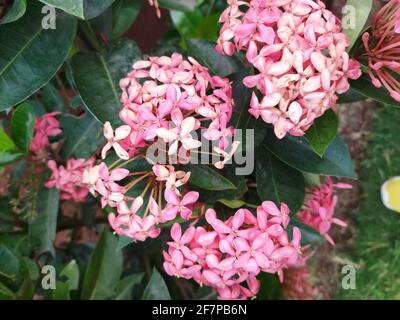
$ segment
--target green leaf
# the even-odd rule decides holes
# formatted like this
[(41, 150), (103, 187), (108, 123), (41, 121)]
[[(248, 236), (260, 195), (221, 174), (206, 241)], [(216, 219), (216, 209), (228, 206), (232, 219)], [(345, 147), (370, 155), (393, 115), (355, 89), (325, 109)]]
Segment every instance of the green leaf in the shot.
[[(350, 51), (362, 32), (366, 24), (372, 8), (373, 0), (365, 0), (361, 1), (357, 0), (347, 0), (346, 6), (351, 6), (354, 11), (352, 9), (349, 15), (350, 20), (355, 18), (355, 24), (354, 28), (343, 28), (343, 32), (347, 35), (350, 41), (350, 45), (347, 50)], [(343, 18), (346, 19), (346, 13), (349, 13), (344, 11), (343, 14), (344, 14)], [(354, 13), (355, 17), (351, 14)]]
[(355, 178), (357, 177), (353, 167), (352, 161), (347, 147), (339, 137), (336, 137), (330, 145), (322, 158), (315, 153), (307, 141), (302, 137), (296, 137), (288, 136), (281, 140), (278, 139), (270, 129), (264, 142), (264, 146), (276, 156), (290, 166), (302, 172), (313, 173), (321, 175), (340, 177)]
[(10, 278), (12, 278), (16, 277), (20, 269), (20, 265), (18, 257), (14, 255), (12, 251), (8, 249), (5, 245), (1, 244), (0, 245), (0, 275)]
[(352, 103), (360, 101), (364, 101), (368, 98), (366, 96), (361, 94), (354, 90), (355, 89), (350, 88), (348, 91), (343, 94), (339, 95), (339, 100), (338, 98), (337, 104)]
[(186, 170), (192, 172), (189, 181), (190, 183), (203, 189), (216, 191), (225, 190), (235, 190), (236, 186), (233, 183), (213, 169), (206, 165), (197, 164), (197, 165), (192, 164), (184, 166)]
[(271, 274), (262, 272), (258, 277), (258, 279), (260, 282), (260, 289), (258, 294), (257, 295), (256, 300), (280, 300), (284, 299), (284, 296), (282, 290), (282, 285), (279, 280), (278, 276), (275, 274)]
[(292, 239), (293, 235), (293, 229), (294, 227), (298, 227), (300, 229), (301, 233), (301, 245), (304, 246), (310, 244), (318, 243), (324, 240), (324, 239), (320, 234), (318, 231), (311, 227), (296, 219), (292, 218), (289, 223), (287, 230), (289, 237), (290, 241)]
[(109, 121), (114, 125), (118, 125), (120, 122), (118, 115), (122, 107), (120, 100), (121, 91), (119, 87), (119, 82), (121, 78), (127, 75), (134, 61), (139, 60), (141, 55), (136, 43), (130, 40), (121, 40), (114, 45), (109, 52), (104, 54), (94, 53), (79, 53), (74, 56), (72, 60), (72, 69), (75, 84), (83, 101), (88, 109), (99, 121), (104, 122)]
[(350, 80), (350, 83), (352, 90), (366, 97), (374, 100), (384, 104), (391, 105), (400, 106), (400, 103), (393, 99), (385, 88), (381, 88), (379, 89), (374, 86), (368, 76), (364, 74), (359, 79), (355, 80)]
[(33, 135), (34, 131), (35, 117), (32, 105), (28, 102), (25, 102), (18, 106), (13, 114), (11, 121), (11, 128), (12, 136), (13, 140), (18, 147), (20, 149), (25, 152), (28, 152), (29, 148)]
[(15, 293), (9, 289), (9, 288), (0, 282), (0, 300), (10, 300), (15, 299)]
[(70, 291), (74, 290), (78, 290), (79, 286), (79, 268), (75, 260), (73, 260), (60, 272), (59, 279), (56, 284), (56, 288), (53, 292), (53, 300), (70, 300)]
[(63, 130), (64, 137), (66, 138), (61, 153), (64, 158), (68, 158), (72, 157), (79, 158), (90, 158), (101, 146), (105, 141), (102, 132), (102, 126), (97, 119), (87, 112), (86, 114), (81, 117), (76, 117), (68, 115), (61, 118), (61, 126)]
[(132, 294), (133, 288), (141, 283), (143, 279), (144, 275), (143, 273), (139, 273), (131, 275), (130, 275), (123, 278), (117, 283), (114, 289), (114, 293), (112, 297), (112, 300), (131, 300), (132, 298)]
[(65, 110), (64, 107), (64, 103), (61, 96), (55, 86), (50, 82), (43, 88), (42, 98), (43, 100), (43, 104), (47, 112), (61, 111)]
[[(252, 94), (252, 90), (248, 88), (243, 84), (243, 79), (249, 74), (245, 71), (232, 74), (229, 78), (232, 82), (233, 97), (235, 104), (230, 122), (230, 125), (234, 127), (237, 130), (242, 130), (242, 136), (240, 140), (241, 143), (238, 151), (245, 150), (248, 152), (253, 152), (254, 148), (260, 144), (264, 140), (267, 131), (265, 125), (260, 121), (254, 118), (249, 112), (249, 107)], [(254, 137), (254, 141), (247, 141), (247, 130), (253, 130), (254, 134), (248, 137)], [(238, 140), (237, 135), (234, 140)]]
[(117, 250), (121, 250), (127, 246), (134, 242), (133, 238), (121, 235), (118, 236), (118, 241)]
[(16, 21), (17, 20), (22, 17), (25, 13), (26, 12), (27, 4), (26, 0), (14, 0), (4, 16), (0, 19), (0, 24), (4, 24)]
[(56, 21), (56, 29), (43, 29), (42, 24), (43, 15), (41, 11), (42, 6), (36, 2), (31, 2), (25, 15), (15, 23), (0, 26), (0, 93), (0, 111), (4, 110), (17, 104), (26, 99), (49, 81), (54, 75), (67, 57), (75, 37), (77, 24), (75, 18), (61, 12), (57, 12)]
[(153, 271), (153, 273), (144, 291), (142, 299), (145, 300), (171, 300), (171, 297), (166, 284), (164, 280), (160, 274), (154, 266)]
[(115, 39), (119, 37), (125, 33), (135, 21), (139, 14), (141, 9), (141, 0), (116, 0), (112, 7), (112, 38)]
[(3, 166), (13, 162), (17, 160), (23, 156), (23, 152), (19, 150), (13, 141), (4, 131), (0, 129), (0, 166)]
[(196, 59), (199, 63), (208, 68), (210, 72), (221, 77), (225, 77), (231, 74), (239, 71), (239, 65), (233, 57), (218, 54), (215, 50), (215, 43), (207, 40), (197, 39), (190, 39), (186, 41), (189, 55)]
[(189, 11), (193, 11), (196, 7), (196, 0), (158, 0), (159, 4), (161, 7), (173, 10), (183, 11), (185, 12)]
[(51, 6), (58, 8), (70, 14), (82, 19), (88, 20), (94, 18), (98, 16), (106, 10), (116, 0), (38, 0)]
[(59, 189), (49, 189), (44, 187), (38, 192), (36, 203), (36, 211), (35, 213), (37, 216), (34, 220), (30, 222), (29, 229), (29, 233), (32, 245), (38, 253), (49, 252), (54, 256), (55, 252), (54, 247), (54, 241), (56, 233), (59, 202)]
[(121, 251), (117, 249), (118, 242), (117, 238), (112, 235), (109, 230), (104, 229), (101, 235), (101, 237), (95, 249), (90, 258), (88, 266), (85, 273), (82, 291), (82, 300), (97, 300), (109, 298), (112, 294), (115, 283), (119, 280), (122, 273), (123, 261), (123, 256)]
[(217, 15), (212, 15), (204, 17), (199, 9), (192, 12), (186, 12), (171, 10), (170, 13), (171, 19), (175, 27), (183, 38), (192, 38), (205, 39), (209, 40), (216, 41), (218, 37), (219, 28), (218, 17)]
[(284, 203), (288, 205), (292, 213), (296, 213), (300, 209), (303, 204), (305, 195), (305, 182), (302, 173), (284, 163), (272, 154), (272, 153), (262, 145), (256, 150), (256, 173), (257, 191), (262, 201), (268, 200), (272, 201), (278, 205)]
[(338, 128), (338, 120), (336, 114), (332, 110), (328, 110), (322, 117), (316, 119), (313, 124), (311, 128), (307, 131), (305, 137), (315, 152), (322, 157), (326, 151), (329, 146), (335, 138), (337, 134)]

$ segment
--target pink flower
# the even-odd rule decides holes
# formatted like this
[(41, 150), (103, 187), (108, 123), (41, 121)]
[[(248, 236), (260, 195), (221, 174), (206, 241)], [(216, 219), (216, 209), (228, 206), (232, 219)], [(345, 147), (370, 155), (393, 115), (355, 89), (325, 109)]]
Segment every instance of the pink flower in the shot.
[(371, 78), (373, 85), (378, 88), (384, 86), (389, 92), (393, 99), (400, 102), (400, 83), (395, 75), (400, 73), (400, 62), (397, 56), (400, 45), (400, 4), (398, 0), (390, 0), (386, 5), (382, 7), (378, 13), (373, 17), (370, 30), (363, 34), (362, 38), (368, 57), (368, 73)]
[(30, 149), (32, 152), (36, 153), (42, 150), (49, 145), (49, 137), (53, 137), (59, 135), (62, 131), (60, 128), (60, 122), (54, 117), (60, 114), (60, 112), (53, 112), (45, 115), (41, 118), (37, 118), (35, 122), (34, 129), (34, 136), (31, 142)]
[(263, 121), (274, 126), (276, 136), (281, 139), (288, 133), (295, 136), (304, 135), (316, 118), (321, 116), (336, 103), (337, 95), (349, 90), (348, 78), (355, 79), (362, 74), (358, 63), (350, 59), (345, 50), (349, 43), (348, 39), (341, 31), (340, 21), (329, 11), (321, 1), (305, 0), (288, 0), (272, 1), (250, 0), (246, 1), (230, 0), (220, 19), (222, 26), (216, 48), (218, 52), (233, 55), (235, 50), (245, 52), (247, 61), (254, 67), (256, 74), (247, 77), (242, 81), (247, 87), (256, 89), (259, 97), (254, 93), (250, 105), (250, 113), (257, 118), (261, 117)]
[(319, 188), (315, 188), (307, 191), (310, 195), (310, 199), (306, 202), (305, 206), (301, 212), (301, 217), (302, 221), (318, 230), (323, 237), (334, 246), (334, 241), (328, 234), (333, 223), (342, 227), (348, 226), (345, 222), (335, 217), (335, 209), (337, 202), (337, 197), (335, 194), (335, 189), (349, 189), (353, 187), (347, 184), (341, 183), (334, 184), (331, 178), (327, 177), (325, 183)]
[(62, 165), (58, 166), (54, 160), (50, 160), (48, 163), (48, 167), (52, 170), (52, 174), (48, 181), (46, 182), (45, 186), (48, 188), (58, 188), (61, 192), (60, 198), (63, 200), (72, 200), (78, 202), (84, 202), (86, 199), (89, 192), (88, 186), (83, 182), (83, 175), (84, 171), (92, 167), (94, 163), (94, 159), (85, 160), (83, 159), (68, 159), (66, 167)]
[(192, 213), (191, 205), (193, 205), (198, 200), (199, 196), (199, 192), (189, 192), (184, 195), (182, 199), (171, 189), (166, 189), (165, 194), (165, 199), (167, 202), (167, 206), (164, 210), (162, 216), (167, 221), (173, 220), (179, 214), (183, 219), (188, 220)]
[(120, 143), (123, 140), (128, 137), (132, 129), (128, 125), (121, 126), (115, 130), (115, 134), (112, 128), (110, 122), (106, 122), (104, 126), (104, 135), (108, 141), (106, 145), (102, 148), (102, 158), (105, 159), (107, 152), (112, 148), (114, 149), (119, 158), (126, 160), (129, 159), (129, 155), (127, 151), (123, 149)]

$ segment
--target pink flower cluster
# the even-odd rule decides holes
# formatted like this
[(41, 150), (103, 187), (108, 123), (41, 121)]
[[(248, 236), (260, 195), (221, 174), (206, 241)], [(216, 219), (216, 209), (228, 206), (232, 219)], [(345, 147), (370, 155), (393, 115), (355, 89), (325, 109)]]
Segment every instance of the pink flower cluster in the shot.
[(120, 113), (120, 118), (126, 124), (113, 131), (109, 123), (106, 123), (104, 132), (108, 142), (103, 151), (103, 159), (110, 148), (114, 148), (118, 156), (123, 159), (127, 159), (138, 153), (138, 149), (149, 146), (150, 142), (162, 142), (169, 145), (168, 150), (168, 156), (179, 155), (179, 159), (188, 159), (188, 153), (202, 145), (200, 139), (193, 137), (198, 129), (206, 130), (202, 136), (211, 141), (218, 141), (220, 148), (224, 150), (227, 146), (229, 138), (233, 136), (233, 128), (228, 126), (233, 107), (232, 90), (229, 80), (210, 75), (208, 71), (192, 58), (185, 59), (179, 54), (175, 53), (170, 57), (151, 57), (147, 60), (136, 62), (128, 76), (120, 81), (122, 92), (121, 100), (123, 107)]
[(246, 52), (246, 59), (256, 69), (256, 74), (245, 78), (243, 82), (249, 88), (257, 88), (261, 96), (254, 92), (250, 107), (250, 113), (257, 118), (261, 117), (265, 122), (273, 125), (278, 138), (282, 138), (288, 133), (295, 136), (304, 135), (305, 131), (311, 126), (316, 118), (321, 116), (337, 102), (337, 95), (346, 92), (349, 88), (348, 78), (356, 79), (362, 74), (358, 62), (350, 59), (346, 49), (349, 44), (347, 36), (341, 32), (341, 24), (339, 20), (321, 1), (305, 0), (228, 0), (229, 5), (220, 18), (222, 25), (217, 46), (217, 52), (233, 55), (235, 50)]
[(327, 177), (325, 183), (319, 188), (315, 188), (309, 191), (309, 198), (306, 202), (305, 206), (300, 215), (302, 221), (307, 224), (318, 230), (322, 236), (324, 236), (327, 241), (333, 245), (335, 244), (329, 233), (333, 223), (343, 227), (347, 227), (347, 224), (334, 216), (337, 202), (337, 197), (335, 194), (335, 189), (352, 189), (351, 185), (343, 183), (338, 183), (334, 184), (331, 178)]
[(385, 87), (389, 92), (392, 98), (400, 103), (400, 82), (397, 78), (400, 73), (400, 3), (398, 0), (390, 0), (386, 5), (382, 7), (374, 17), (372, 21), (371, 27), (368, 31), (364, 33), (362, 38), (368, 57), (368, 73), (372, 80), (373, 85), (377, 88)]
[(293, 238), (290, 242), (286, 228), (290, 220), (288, 207), (283, 203), (279, 210), (273, 202), (265, 201), (257, 209), (256, 218), (248, 209), (241, 209), (225, 221), (220, 220), (213, 209), (207, 210), (205, 217), (211, 228), (189, 226), (183, 233), (180, 224), (174, 224), (171, 230), (172, 242), (168, 242), (168, 252), (164, 252), (164, 269), (168, 275), (194, 280), (201, 285), (211, 286), (216, 289), (219, 299), (243, 299), (255, 297), (259, 290), (260, 286), (257, 276), (260, 272), (278, 273), (282, 281), (283, 275), (283, 269), (299, 264), (303, 261), (300, 244), (301, 234), (299, 228), (293, 227)]
[(60, 114), (60, 112), (54, 112), (46, 114), (41, 118), (37, 118), (35, 122), (34, 129), (34, 136), (31, 142), (30, 146), (30, 150), (35, 153), (37, 153), (42, 150), (49, 145), (49, 137), (53, 137), (59, 135), (62, 131), (60, 128), (60, 122), (54, 117)]
[(283, 293), (286, 299), (291, 300), (314, 300), (321, 296), (319, 289), (312, 284), (311, 274), (306, 264), (302, 266), (295, 267), (285, 270), (285, 279), (282, 285)]
[(51, 176), (45, 185), (48, 188), (56, 188), (61, 191), (60, 198), (63, 200), (72, 200), (78, 202), (84, 202), (89, 192), (87, 185), (83, 181), (83, 174), (85, 170), (92, 167), (96, 159), (92, 158), (88, 160), (82, 159), (68, 159), (66, 166), (61, 165), (57, 166), (56, 162), (53, 160), (48, 161), (48, 166), (52, 172)]
[[(118, 215), (114, 213), (109, 215), (109, 221), (111, 226), (116, 234), (130, 237), (138, 241), (145, 241), (148, 237), (153, 238), (159, 236), (160, 230), (156, 225), (167, 222), (175, 219), (178, 215), (188, 221), (192, 216), (194, 204), (197, 202), (199, 195), (197, 192), (186, 192), (182, 194), (181, 188), (188, 182), (190, 174), (183, 171), (175, 171), (174, 166), (153, 165), (153, 172), (144, 172), (134, 180), (122, 186), (119, 182), (129, 177), (130, 173), (127, 169), (117, 168), (110, 171), (106, 164), (102, 163), (100, 165), (86, 169), (83, 175), (83, 180), (86, 184), (94, 196), (100, 193), (102, 207), (109, 206), (117, 209)], [(141, 196), (133, 198), (126, 195), (128, 190), (147, 178), (148, 182)], [(144, 201), (144, 197), (148, 189), (151, 189), (149, 199), (145, 209), (140, 216), (139, 210), (143, 207)], [(167, 202), (164, 208), (162, 198)]]

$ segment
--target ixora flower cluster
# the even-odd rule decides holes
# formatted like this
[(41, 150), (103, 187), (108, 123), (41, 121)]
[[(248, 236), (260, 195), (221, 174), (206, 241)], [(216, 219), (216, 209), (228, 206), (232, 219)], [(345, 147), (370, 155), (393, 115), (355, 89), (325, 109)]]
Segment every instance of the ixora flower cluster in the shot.
[(390, 0), (374, 17), (371, 26), (370, 31), (364, 33), (362, 38), (368, 57), (369, 74), (375, 87), (380, 88), (383, 86), (388, 90), (393, 99), (400, 102), (400, 83), (396, 75), (400, 74), (400, 58), (399, 54), (400, 50), (400, 2), (397, 0)]
[[(172, 242), (168, 242), (168, 252), (163, 252), (165, 261), (164, 268), (169, 275), (194, 280), (201, 285), (211, 286), (216, 289), (219, 299), (243, 299), (255, 297), (259, 291), (260, 283), (257, 279), (259, 272), (276, 273), (283, 279), (283, 269), (303, 263), (300, 230), (295, 226), (293, 232), (290, 236), (287, 228), (290, 220), (288, 207), (283, 203), (280, 209), (272, 202), (266, 200), (257, 209), (256, 218), (248, 209), (241, 209), (225, 221), (220, 220), (213, 209), (207, 210), (205, 217), (210, 226), (209, 231), (203, 227), (190, 226), (183, 234), (180, 224), (174, 224), (171, 230)], [(291, 235), (293, 240), (288, 240)]]
[(348, 78), (355, 79), (362, 75), (358, 62), (351, 59), (346, 51), (349, 41), (346, 35), (342, 33), (340, 21), (321, 1), (305, 0), (228, 0), (229, 5), (220, 18), (222, 25), (216, 51), (232, 56), (235, 51), (245, 51), (247, 61), (256, 69), (256, 74), (246, 77), (243, 81), (247, 87), (259, 89), (253, 95), (250, 107), (250, 113), (257, 118), (261, 117), (265, 122), (273, 125), (278, 138), (282, 138), (288, 133), (295, 136), (304, 135), (305, 131), (312, 125), (315, 119), (323, 115), (325, 111), (335, 105), (338, 95), (345, 92), (350, 88)]
[(30, 151), (34, 153), (38, 153), (46, 148), (50, 144), (49, 137), (54, 137), (60, 134), (62, 131), (60, 128), (60, 124), (56, 117), (56, 116), (60, 114), (59, 112), (46, 113), (43, 117), (36, 118), (34, 126), (34, 133), (35, 133), (30, 145)]
[[(121, 100), (123, 107), (119, 115), (124, 124), (114, 130), (108, 122), (104, 125), (104, 134), (108, 142), (102, 150), (102, 158), (105, 159), (110, 149), (114, 149), (120, 160), (109, 166), (103, 163), (85, 171), (84, 180), (93, 195), (100, 194), (103, 208), (107, 205), (116, 209), (118, 213), (109, 215), (110, 223), (116, 234), (127, 236), (139, 241), (144, 241), (147, 237), (156, 238), (160, 232), (158, 224), (173, 220), (178, 216), (185, 220), (189, 220), (193, 212), (193, 208), (199, 197), (199, 193), (188, 191), (186, 185), (191, 173), (182, 171), (176, 171), (172, 164), (184, 163), (188, 161), (192, 152), (202, 146), (202, 142), (193, 137), (196, 131), (200, 129), (204, 130), (204, 138), (217, 144), (211, 154), (219, 156), (215, 166), (221, 169), (237, 149), (238, 143), (233, 143), (231, 152), (225, 152), (233, 135), (233, 128), (228, 127), (233, 107), (232, 90), (229, 80), (210, 75), (207, 69), (190, 57), (185, 61), (180, 53), (171, 56), (151, 57), (147, 60), (135, 62), (129, 75), (120, 81), (122, 92)], [(132, 173), (125, 167), (135, 161), (146, 158), (146, 151), (153, 145), (165, 146), (169, 165), (159, 164), (154, 160), (147, 158), (153, 165), (152, 170)], [(129, 191), (137, 186), (145, 181), (141, 194), (135, 197), (129, 196)], [(150, 199), (144, 206), (144, 198)]]
[(330, 243), (333, 245), (335, 244), (330, 235), (328, 234), (333, 224), (343, 227), (347, 227), (347, 224), (334, 216), (336, 204), (338, 199), (335, 193), (336, 189), (352, 189), (351, 185), (344, 183), (334, 183), (330, 177), (327, 177), (325, 183), (319, 188), (314, 188), (308, 191), (308, 198), (305, 203), (304, 207), (300, 214), (301, 219), (303, 222), (319, 231), (322, 236)]

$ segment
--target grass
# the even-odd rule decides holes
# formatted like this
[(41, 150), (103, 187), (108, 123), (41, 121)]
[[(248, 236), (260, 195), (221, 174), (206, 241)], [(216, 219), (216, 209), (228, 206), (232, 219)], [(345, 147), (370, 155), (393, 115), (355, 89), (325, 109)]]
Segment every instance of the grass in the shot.
[(366, 158), (362, 163), (360, 177), (363, 189), (363, 198), (360, 208), (356, 214), (358, 223), (357, 232), (352, 260), (357, 266), (356, 290), (341, 290), (336, 299), (400, 299), (400, 215), (385, 208), (380, 200), (380, 186), (387, 179), (394, 176), (400, 176), (400, 109), (385, 106), (375, 120)]

